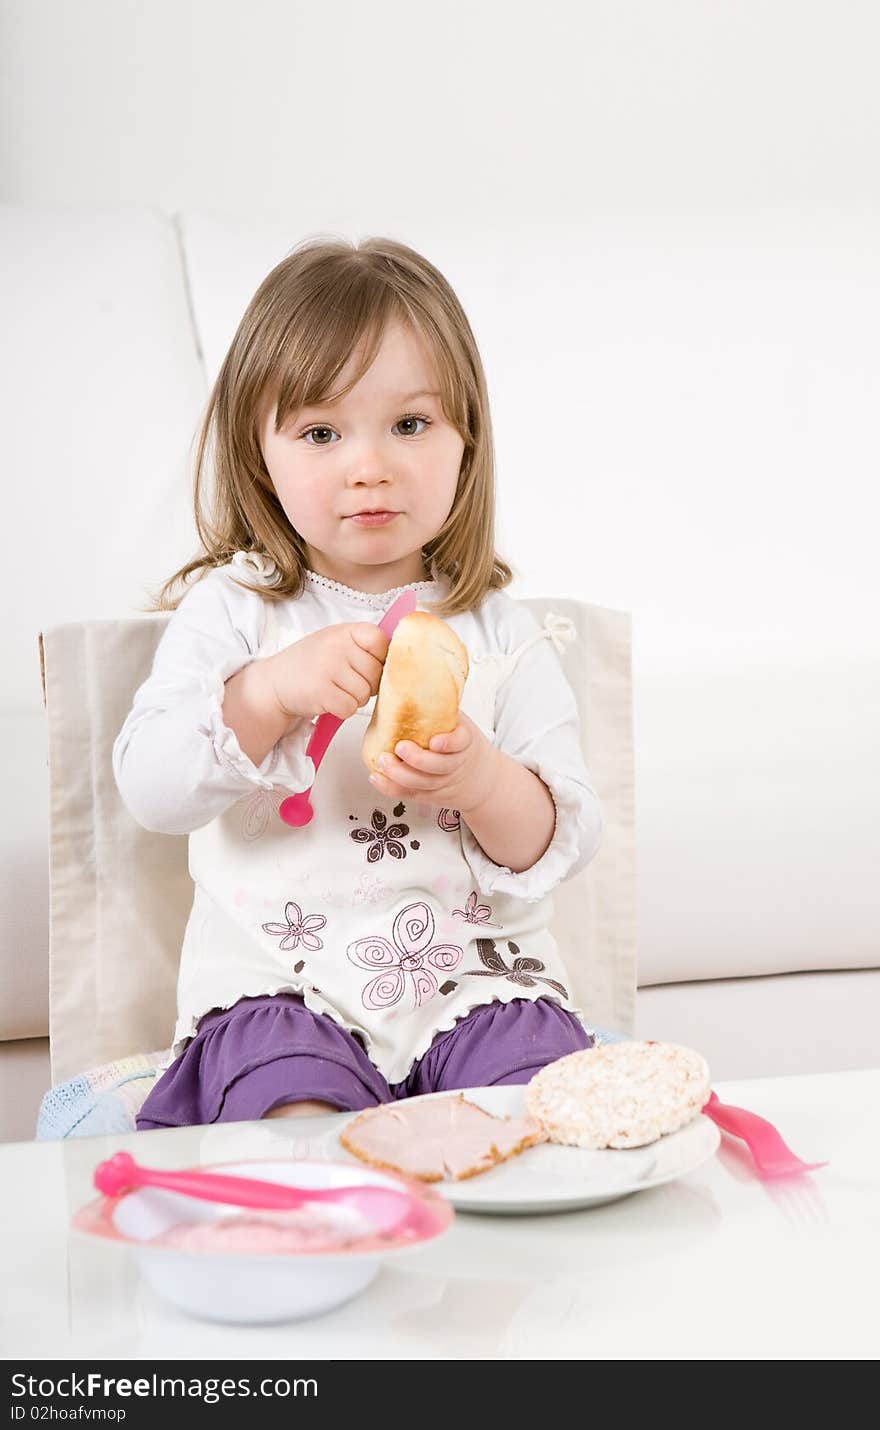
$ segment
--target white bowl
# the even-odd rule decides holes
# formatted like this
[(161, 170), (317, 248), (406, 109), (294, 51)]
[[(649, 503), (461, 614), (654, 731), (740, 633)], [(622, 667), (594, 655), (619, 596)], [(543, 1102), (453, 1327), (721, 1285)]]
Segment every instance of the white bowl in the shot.
[[(305, 1187), (388, 1186), (406, 1192), (411, 1199), (410, 1213), (401, 1232), (359, 1234), (339, 1247), (314, 1251), (281, 1247), (265, 1251), (180, 1247), (156, 1242), (173, 1228), (198, 1227), (235, 1217), (249, 1219), (272, 1216), (154, 1188), (137, 1189), (118, 1197), (99, 1197), (79, 1210), (72, 1219), (72, 1230), (104, 1245), (132, 1249), (143, 1274), (156, 1293), (195, 1317), (231, 1323), (264, 1323), (304, 1318), (325, 1312), (361, 1292), (375, 1276), (381, 1262), (429, 1241), (449, 1229), (455, 1214), (450, 1204), (424, 1184), (366, 1167), (326, 1161), (259, 1161), (215, 1164), (201, 1169)], [(339, 1226), (351, 1225), (352, 1212), (329, 1204), (314, 1204), (322, 1215), (332, 1216)]]

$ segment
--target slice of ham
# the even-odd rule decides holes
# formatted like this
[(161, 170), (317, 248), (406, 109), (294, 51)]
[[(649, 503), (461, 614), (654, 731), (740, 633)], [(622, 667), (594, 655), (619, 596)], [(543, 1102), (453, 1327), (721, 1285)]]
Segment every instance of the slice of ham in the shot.
[(365, 1111), (348, 1124), (339, 1138), (346, 1149), (363, 1161), (377, 1168), (395, 1171), (423, 1181), (460, 1180), (477, 1175), (533, 1145), (549, 1140), (543, 1126), (533, 1118), (498, 1118), (459, 1096), (410, 1099), (402, 1103), (387, 1104)]

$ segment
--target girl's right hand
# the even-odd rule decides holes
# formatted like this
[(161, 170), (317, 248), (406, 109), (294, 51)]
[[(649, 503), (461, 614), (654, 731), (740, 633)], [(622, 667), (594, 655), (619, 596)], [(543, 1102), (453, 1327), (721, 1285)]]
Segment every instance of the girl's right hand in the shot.
[(265, 677), (280, 710), (292, 718), (313, 718), (322, 714), (330, 714), (344, 720), (350, 717), (377, 692), (389, 643), (388, 638), (377, 625), (357, 622), (332, 625), (302, 638), (266, 661)]

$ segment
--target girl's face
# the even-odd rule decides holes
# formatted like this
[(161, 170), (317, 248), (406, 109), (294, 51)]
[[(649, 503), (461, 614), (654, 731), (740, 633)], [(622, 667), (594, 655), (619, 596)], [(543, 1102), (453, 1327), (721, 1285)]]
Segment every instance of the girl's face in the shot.
[[(420, 548), (437, 535), (452, 508), (465, 442), (443, 414), (433, 367), (417, 338), (406, 325), (390, 322), (372, 365), (344, 399), (295, 412), (279, 432), (274, 431), (276, 405), (272, 401), (261, 425), (261, 450), (276, 493), (288, 519), (307, 545), (309, 569), (352, 588), (378, 594), (428, 577)], [(365, 510), (397, 513), (384, 524), (363, 524), (352, 518)], [(349, 381), (355, 370), (355, 354), (340, 375), (339, 387)]]

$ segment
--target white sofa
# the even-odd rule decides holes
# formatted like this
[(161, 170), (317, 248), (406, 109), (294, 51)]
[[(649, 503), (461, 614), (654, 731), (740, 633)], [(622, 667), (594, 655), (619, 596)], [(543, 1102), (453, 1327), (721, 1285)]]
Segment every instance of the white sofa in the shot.
[[(875, 1065), (880, 1059), (880, 909), (878, 867), (880, 660), (866, 635), (871, 583), (857, 569), (870, 540), (857, 520), (845, 552), (819, 541), (867, 477), (869, 420), (865, 363), (847, 374), (824, 329), (815, 335), (826, 361), (810, 348), (801, 306), (806, 284), (774, 282), (779, 266), (751, 253), (752, 270), (708, 261), (717, 236), (684, 254), (640, 236), (654, 267), (633, 262), (633, 246), (595, 229), (552, 263), (524, 245), (497, 262), (489, 239), (402, 234), (447, 272), (469, 312), (486, 364), (497, 429), (500, 549), (519, 574), (512, 596), (567, 595), (633, 612), (639, 968), (636, 1033), (699, 1045), (717, 1078)], [(147, 209), (79, 210), (6, 206), (1, 212), (6, 532), (0, 893), (0, 1139), (29, 1138), (48, 1075), (46, 759), (37, 645), (39, 631), (58, 622), (129, 616), (193, 548), (188, 473), (197, 418), (238, 317), (261, 276), (303, 235), (297, 223), (260, 232), (194, 214), (176, 218)], [(833, 426), (835, 402), (848, 419), (839, 467), (813, 442), (803, 503), (784, 443), (795, 413), (822, 409), (821, 439)], [(733, 482), (731, 455), (744, 430), (763, 436)], [(773, 290), (774, 304), (742, 311), (741, 295), (757, 279)], [(790, 347), (785, 386), (776, 383), (780, 333), (796, 332), (805, 348)]]

